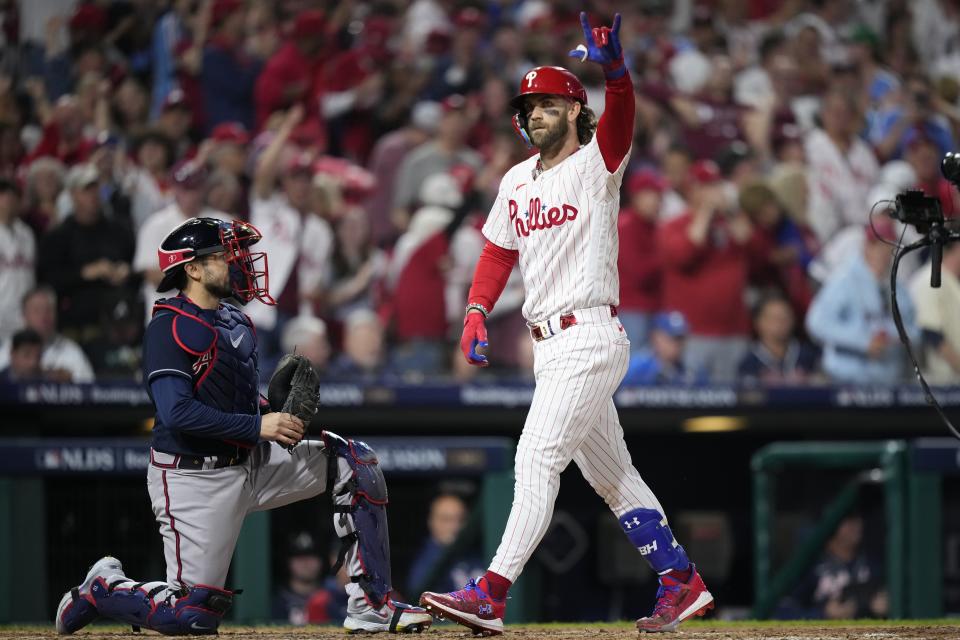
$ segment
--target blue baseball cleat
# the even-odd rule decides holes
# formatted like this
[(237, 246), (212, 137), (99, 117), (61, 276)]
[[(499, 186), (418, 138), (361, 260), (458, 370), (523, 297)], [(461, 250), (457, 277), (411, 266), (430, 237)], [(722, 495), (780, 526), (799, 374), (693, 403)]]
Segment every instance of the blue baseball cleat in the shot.
[(111, 556), (105, 556), (96, 562), (89, 570), (82, 584), (66, 592), (61, 599), (56, 612), (56, 628), (59, 635), (69, 635), (88, 625), (100, 616), (90, 590), (93, 583), (99, 577), (107, 577), (123, 573), (121, 561)]

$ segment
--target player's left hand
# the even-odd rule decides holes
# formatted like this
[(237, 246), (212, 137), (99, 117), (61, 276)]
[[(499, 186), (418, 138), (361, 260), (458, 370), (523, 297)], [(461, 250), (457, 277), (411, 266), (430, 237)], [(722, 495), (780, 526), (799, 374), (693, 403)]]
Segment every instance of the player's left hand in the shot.
[(603, 27), (591, 28), (586, 12), (581, 12), (580, 17), (586, 43), (579, 45), (576, 49), (569, 52), (569, 56), (584, 61), (589, 60), (600, 64), (606, 67), (617, 67), (622, 68), (623, 62), (623, 55), (619, 37), (621, 18), (619, 13), (615, 15), (612, 27)]
[(473, 312), (468, 312), (464, 320), (464, 327), (461, 339), (461, 349), (467, 362), (472, 365), (481, 367), (485, 367), (489, 365), (487, 357), (482, 354), (477, 352), (477, 348), (486, 348), (488, 345), (487, 334), (485, 326), (484, 317), (481, 313), (475, 311)]

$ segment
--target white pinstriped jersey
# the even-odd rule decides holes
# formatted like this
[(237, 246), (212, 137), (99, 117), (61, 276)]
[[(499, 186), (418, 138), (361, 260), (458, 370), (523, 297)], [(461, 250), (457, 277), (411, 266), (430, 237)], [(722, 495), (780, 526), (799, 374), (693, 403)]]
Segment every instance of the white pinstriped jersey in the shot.
[(522, 314), (530, 322), (542, 321), (556, 314), (598, 306), (619, 304), (619, 282), (617, 266), (618, 246), (617, 218), (620, 204), (620, 187), (629, 156), (629, 151), (613, 174), (607, 170), (595, 135), (591, 141), (560, 163), (534, 177), (539, 155), (534, 156), (512, 167), (502, 179), (498, 195), (482, 230), (487, 239), (502, 248), (519, 251), (519, 265), (526, 293)]

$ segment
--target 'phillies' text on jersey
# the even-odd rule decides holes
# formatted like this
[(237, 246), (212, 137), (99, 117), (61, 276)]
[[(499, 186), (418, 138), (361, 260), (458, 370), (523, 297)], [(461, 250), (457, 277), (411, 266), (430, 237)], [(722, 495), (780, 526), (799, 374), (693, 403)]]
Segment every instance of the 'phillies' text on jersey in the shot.
[(530, 200), (528, 208), (523, 217), (518, 217), (519, 204), (511, 199), (508, 204), (509, 216), (514, 223), (517, 236), (528, 236), (531, 231), (546, 229), (561, 225), (568, 221), (572, 221), (576, 219), (578, 212), (577, 208), (571, 205), (564, 204), (559, 207), (542, 205), (539, 197)]

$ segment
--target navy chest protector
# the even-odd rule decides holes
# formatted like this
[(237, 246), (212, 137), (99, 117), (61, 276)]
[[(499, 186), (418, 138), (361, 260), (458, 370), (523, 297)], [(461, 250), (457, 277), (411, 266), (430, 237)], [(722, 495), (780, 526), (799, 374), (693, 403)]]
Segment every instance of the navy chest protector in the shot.
[(177, 314), (171, 325), (175, 341), (193, 360), (191, 372), (195, 395), (203, 403), (229, 413), (257, 414), (259, 410), (259, 384), (255, 329), (247, 316), (235, 306), (223, 302), (213, 316), (212, 322), (202, 318), (196, 305), (182, 297), (158, 300), (153, 313), (170, 312)]

